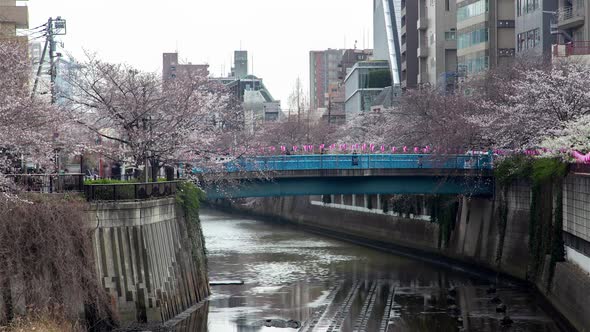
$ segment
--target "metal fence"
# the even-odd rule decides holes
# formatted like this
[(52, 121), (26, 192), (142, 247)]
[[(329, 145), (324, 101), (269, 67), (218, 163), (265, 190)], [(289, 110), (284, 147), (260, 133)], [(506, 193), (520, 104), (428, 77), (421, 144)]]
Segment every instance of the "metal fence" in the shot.
[(5, 176), (13, 180), (21, 190), (29, 192), (51, 193), (74, 192), (82, 192), (84, 189), (84, 175), (75, 173), (76, 174), (9, 174)]
[(169, 181), (165, 182), (137, 183), (105, 184), (94, 184), (84, 186), (84, 191), (87, 201), (110, 201), (133, 200), (143, 200), (153, 198), (159, 198), (173, 196), (177, 193), (179, 185), (182, 181)]
[[(422, 168), (429, 169), (492, 169), (492, 157), (485, 155), (439, 155), (417, 154), (371, 154), (353, 155), (322, 155), (268, 156), (238, 159), (225, 164), (222, 171), (230, 172), (277, 171), (312, 170), (364, 169), (418, 169)], [(195, 173), (206, 173), (207, 170), (198, 169)]]

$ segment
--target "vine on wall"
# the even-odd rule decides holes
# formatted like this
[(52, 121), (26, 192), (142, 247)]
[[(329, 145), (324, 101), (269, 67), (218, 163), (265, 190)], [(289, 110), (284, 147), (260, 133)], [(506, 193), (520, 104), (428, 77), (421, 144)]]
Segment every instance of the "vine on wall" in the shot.
[(496, 253), (496, 264), (499, 269), (502, 259), (506, 232), (508, 219), (508, 210), (507, 195), (508, 197), (507, 188), (508, 188), (505, 184), (502, 189), (502, 195), (500, 199), (499, 206), (498, 232), (499, 236), (499, 241)]
[[(505, 189), (518, 179), (528, 179), (532, 183), (530, 207), (529, 232), (529, 250), (532, 258), (529, 268), (529, 280), (537, 280), (544, 263), (546, 255), (551, 255), (547, 287), (549, 288), (552, 281), (556, 263), (564, 260), (564, 247), (562, 235), (563, 227), (563, 190), (562, 183), (567, 171), (567, 165), (557, 158), (535, 158), (527, 156), (515, 156), (505, 160), (496, 167), (495, 174), (497, 180)], [(501, 222), (504, 218), (501, 205)]]
[(200, 202), (205, 199), (205, 193), (195, 185), (189, 182), (185, 182), (180, 185), (176, 198), (177, 202), (183, 210), (187, 227), (188, 235), (190, 240), (191, 252), (195, 261), (207, 271), (208, 267), (207, 250), (199, 216), (200, 206)]
[(439, 232), (438, 247), (443, 248), (447, 247), (450, 240), (450, 238), (455, 226), (455, 222), (459, 208), (458, 202), (456, 196), (445, 196), (435, 195), (430, 198), (430, 209), (431, 221), (439, 224)]

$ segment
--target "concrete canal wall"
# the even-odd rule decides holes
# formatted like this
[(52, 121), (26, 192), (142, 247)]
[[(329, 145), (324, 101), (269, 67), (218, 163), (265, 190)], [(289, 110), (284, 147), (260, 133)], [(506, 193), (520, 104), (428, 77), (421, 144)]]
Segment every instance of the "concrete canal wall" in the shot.
[(94, 229), (93, 240), (97, 273), (104, 287), (110, 296), (112, 304), (122, 321), (132, 321), (147, 322), (169, 320), (209, 295), (208, 280), (203, 245), (200, 241), (202, 235), (191, 236), (188, 232), (183, 210), (177, 205), (174, 198), (161, 199), (133, 202), (97, 203), (91, 204), (89, 224)]
[[(531, 267), (534, 258), (529, 248), (529, 227), (531, 216), (531, 186), (526, 182), (517, 182), (497, 192), (494, 198), (463, 198), (447, 244), (441, 240), (441, 227), (423, 218), (408, 218), (382, 213), (380, 197), (341, 195), (332, 196), (329, 204), (323, 204), (320, 197), (283, 197), (250, 199), (244, 204), (218, 203), (226, 207), (262, 217), (285, 221), (322, 233), (373, 244), (385, 248), (400, 248), (415, 255), (435, 260), (443, 258), (502, 273), (531, 282), (577, 331), (590, 331), (590, 277), (584, 265), (590, 255), (590, 248), (580, 235), (590, 235), (590, 181), (577, 175), (569, 175), (564, 184), (564, 214), (563, 221), (568, 255), (566, 262), (558, 262), (555, 266), (552, 283), (548, 289), (550, 257), (541, 255), (545, 262), (532, 277)], [(548, 197), (549, 209), (545, 219), (550, 225), (554, 210), (551, 206), (552, 197)]]

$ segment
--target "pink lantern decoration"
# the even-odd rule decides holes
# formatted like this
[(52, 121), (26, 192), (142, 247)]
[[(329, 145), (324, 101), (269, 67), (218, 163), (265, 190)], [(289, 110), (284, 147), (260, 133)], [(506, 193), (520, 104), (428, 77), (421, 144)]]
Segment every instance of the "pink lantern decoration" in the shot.
[(286, 151), (286, 147), (285, 146), (281, 146), (281, 151), (284, 152)]
[(366, 144), (362, 144), (362, 149), (360, 150), (365, 151), (367, 147), (367, 145)]
[(392, 153), (395, 153), (396, 151), (396, 147), (392, 147)]
[(319, 147), (320, 150), (324, 150), (325, 145), (323, 144), (322, 143)]
[(380, 152), (385, 152), (385, 146), (382, 145), (380, 149), (382, 151)]
[(408, 150), (407, 146), (404, 146), (403, 148), (403, 152), (406, 153), (407, 153)]
[(414, 147), (414, 153), (418, 153), (419, 152), (419, 148), (418, 147)]
[(293, 151), (298, 151), (298, 146), (293, 146)]

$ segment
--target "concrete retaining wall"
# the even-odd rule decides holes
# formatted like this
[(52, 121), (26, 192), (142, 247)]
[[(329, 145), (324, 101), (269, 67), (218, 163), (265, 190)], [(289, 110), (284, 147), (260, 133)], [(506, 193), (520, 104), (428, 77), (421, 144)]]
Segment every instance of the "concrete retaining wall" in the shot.
[[(196, 243), (197, 255), (193, 256), (182, 210), (176, 204), (174, 198), (137, 202), (126, 202), (93, 204), (90, 211), (90, 225), (95, 229), (93, 240), (95, 248), (97, 273), (103, 285), (111, 297), (112, 302), (122, 321), (165, 321), (172, 318), (209, 295), (209, 288), (203, 247), (202, 243)], [(200, 233), (193, 238), (200, 239)]]

